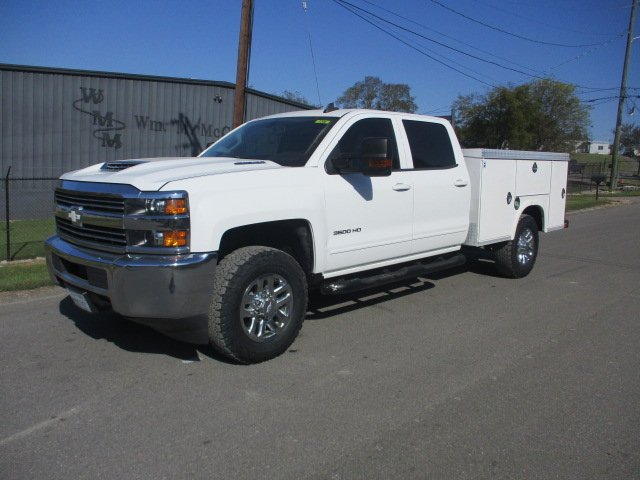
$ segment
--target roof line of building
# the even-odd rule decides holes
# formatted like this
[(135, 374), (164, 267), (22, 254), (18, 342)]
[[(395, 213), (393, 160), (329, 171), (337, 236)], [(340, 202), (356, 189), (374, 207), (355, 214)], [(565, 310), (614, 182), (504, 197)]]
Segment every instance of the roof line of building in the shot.
[[(56, 74), (74, 76), (86, 76), (102, 78), (111, 78), (132, 80), (151, 81), (171, 83), (177, 83), (208, 86), (213, 86), (235, 90), (235, 84), (228, 82), (197, 79), (160, 76), (100, 71), (72, 69), (64, 68), (52, 67), (30, 66), (0, 63), (0, 70), (15, 71), (33, 73)], [(288, 104), (299, 108), (308, 109), (314, 109), (319, 107), (304, 104), (275, 95), (249, 88), (247, 88), (247, 92), (257, 96)]]

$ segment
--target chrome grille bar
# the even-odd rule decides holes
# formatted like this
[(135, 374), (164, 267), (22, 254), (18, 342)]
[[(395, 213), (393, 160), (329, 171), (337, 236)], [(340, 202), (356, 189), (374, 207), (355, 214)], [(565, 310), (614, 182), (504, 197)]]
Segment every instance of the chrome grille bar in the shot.
[(124, 230), (93, 226), (89, 226), (85, 225), (81, 227), (76, 226), (70, 221), (57, 217), (56, 224), (58, 232), (74, 239), (89, 241), (93, 243), (98, 243), (121, 247), (123, 251), (126, 246), (126, 234)]
[(58, 189), (55, 194), (55, 201), (59, 204), (71, 206), (78, 206), (99, 212), (107, 212), (124, 214), (125, 206), (124, 198), (120, 197), (101, 195), (89, 194), (81, 192), (71, 192)]

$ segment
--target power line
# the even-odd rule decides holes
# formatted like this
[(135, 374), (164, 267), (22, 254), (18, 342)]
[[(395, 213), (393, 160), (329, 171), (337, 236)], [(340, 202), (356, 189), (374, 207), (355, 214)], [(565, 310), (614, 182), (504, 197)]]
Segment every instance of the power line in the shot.
[[(444, 47), (483, 62), (492, 64), (505, 69), (534, 78), (541, 79), (549, 78), (551, 74), (548, 70), (553, 70), (558, 67), (587, 55), (612, 42), (618, 39), (618, 37), (614, 37), (592, 49), (582, 53), (575, 57), (551, 68), (546, 71), (541, 72), (496, 55), (464, 42), (454, 37), (450, 36), (412, 20), (380, 6), (368, 0), (360, 0), (403, 20), (433, 32), (494, 57), (528, 70), (534, 73), (529, 73), (516, 69), (510, 68), (504, 65), (484, 59), (447, 45), (432, 39), (412, 30), (385, 19), (365, 9), (352, 4), (349, 4), (356, 8), (389, 24)], [(598, 87), (589, 87), (571, 83), (578, 88), (591, 89)], [(339, 0), (347, 3), (349, 3), (345, 0)]]
[[(572, 7), (570, 6), (559, 6), (557, 0), (551, 0), (547, 2), (536, 1), (535, 3), (530, 0), (525, 0), (522, 2), (511, 0), (499, 0), (503, 3), (507, 3), (519, 7), (531, 7), (538, 8), (545, 5), (550, 7), (557, 11), (567, 11), (574, 12), (579, 9), (582, 12), (586, 12), (595, 11), (602, 12), (602, 7), (592, 7), (590, 8), (584, 7), (584, 0), (579, 0), (577, 5)], [(623, 9), (630, 8), (627, 4), (623, 5), (611, 6), (611, 9)]]
[(357, 12), (349, 8), (346, 4), (351, 5), (341, 0), (333, 0), (333, 2), (345, 9), (386, 34), (394, 38), (409, 47), (425, 56), (450, 69), (490, 87), (495, 87), (495, 85), (490, 84), (478, 78), (464, 72), (438, 59), (409, 43), (392, 33), (379, 26)]
[[(540, 75), (531, 74), (521, 70), (506, 66), (494, 61), (485, 59), (476, 55), (464, 51), (428, 37), (417, 32), (395, 23), (363, 8), (355, 5), (345, 0), (332, 0), (336, 3), (363, 19), (363, 17), (352, 10), (352, 9), (356, 9), (369, 15), (383, 22), (431, 42), (448, 49), (477, 60), (508, 70), (527, 76), (540, 79), (544, 79), (544, 76)], [(345, 5), (353, 8), (348, 9)]]
[(414, 40), (408, 39), (408, 37), (398, 34), (399, 37), (404, 38), (407, 42), (411, 42), (416, 45), (433, 55), (439, 58), (444, 62), (448, 62), (475, 74), (479, 76), (490, 80), (495, 83), (499, 83), (501, 82), (491, 77), (486, 74), (473, 69), (457, 61), (447, 57), (428, 48), (422, 44)]
[[(619, 96), (613, 96), (603, 97), (585, 100), (582, 100), (582, 103), (593, 103), (595, 106), (614, 101), (619, 99)], [(625, 95), (622, 100), (630, 100), (634, 103), (634, 99), (640, 98), (640, 95)]]
[(579, 54), (565, 61), (550, 68), (550, 70), (554, 70), (571, 62), (582, 58), (593, 53), (598, 50), (620, 38), (622, 36), (618, 36), (607, 41), (594, 47)]
[(534, 43), (551, 46), (570, 48), (591, 47), (603, 44), (602, 43), (588, 44), (578, 44), (576, 45), (548, 42), (527, 37), (514, 33), (484, 22), (469, 16), (452, 8), (451, 8), (437, 0), (428, 0), (433, 3), (447, 10), (468, 20), (483, 26), (510, 36)]
[[(577, 92), (576, 95), (588, 95), (597, 92), (602, 91), (617, 90), (620, 88), (618, 87), (611, 87), (607, 88), (602, 88), (590, 89), (589, 91)], [(627, 90), (640, 90), (640, 87), (627, 87)]]
[[(541, 80), (545, 80), (550, 77), (546, 74), (532, 74), (522, 70), (507, 66), (497, 62), (483, 58), (460, 49), (451, 46), (384, 18), (366, 9), (344, 0), (333, 0), (333, 2), (344, 8), (348, 11), (353, 14), (404, 44), (426, 56), (464, 75), (488, 86), (495, 87), (495, 85), (489, 84), (475, 77), (460, 71), (443, 62), (438, 60), (400, 38), (396, 35), (383, 28), (361, 14), (358, 11), (379, 21), (416, 36), (442, 47), (491, 65), (529, 77)], [(599, 87), (590, 87), (572, 83), (577, 88), (591, 89)], [(452, 60), (446, 59), (451, 62)]]
[(528, 70), (536, 73), (534, 69), (525, 65), (520, 64), (504, 57), (499, 56), (492, 52), (480, 48), (469, 43), (464, 42), (455, 36), (449, 35), (432, 28), (408, 18), (374, 3), (369, 0), (361, 0), (362, 2), (370, 5), (394, 16), (424, 29), (435, 33), (453, 41), (461, 44), (495, 58)]
[[(583, 35), (598, 36), (603, 36), (610, 37), (611, 34), (588, 32), (578, 31), (566, 28), (566, 26), (562, 26), (550, 24), (536, 19), (531, 17), (519, 14), (496, 6), (490, 3), (480, 0), (473, 0), (475, 2), (493, 9), (513, 16), (519, 18), (548, 27), (564, 31), (565, 32), (570, 32), (579, 34)], [(621, 33), (615, 36), (617, 37), (621, 37), (625, 34)]]

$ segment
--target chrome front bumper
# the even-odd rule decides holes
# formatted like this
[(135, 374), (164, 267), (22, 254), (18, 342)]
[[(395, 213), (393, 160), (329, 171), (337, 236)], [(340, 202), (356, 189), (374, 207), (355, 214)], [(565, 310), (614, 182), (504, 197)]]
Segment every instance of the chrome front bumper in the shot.
[(115, 254), (93, 251), (77, 247), (53, 235), (45, 241), (47, 264), (50, 276), (55, 283), (95, 294), (101, 297), (108, 299), (114, 311), (127, 317), (140, 318), (178, 319), (207, 313), (209, 308), (217, 259), (217, 252), (213, 252), (166, 256), (161, 255)]

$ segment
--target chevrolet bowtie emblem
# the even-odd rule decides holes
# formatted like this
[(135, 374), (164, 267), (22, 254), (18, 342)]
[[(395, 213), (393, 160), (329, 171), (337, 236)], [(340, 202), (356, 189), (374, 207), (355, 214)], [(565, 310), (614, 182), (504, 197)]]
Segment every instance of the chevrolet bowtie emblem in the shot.
[(83, 207), (79, 206), (74, 206), (69, 208), (68, 217), (72, 224), (82, 227), (82, 215)]

